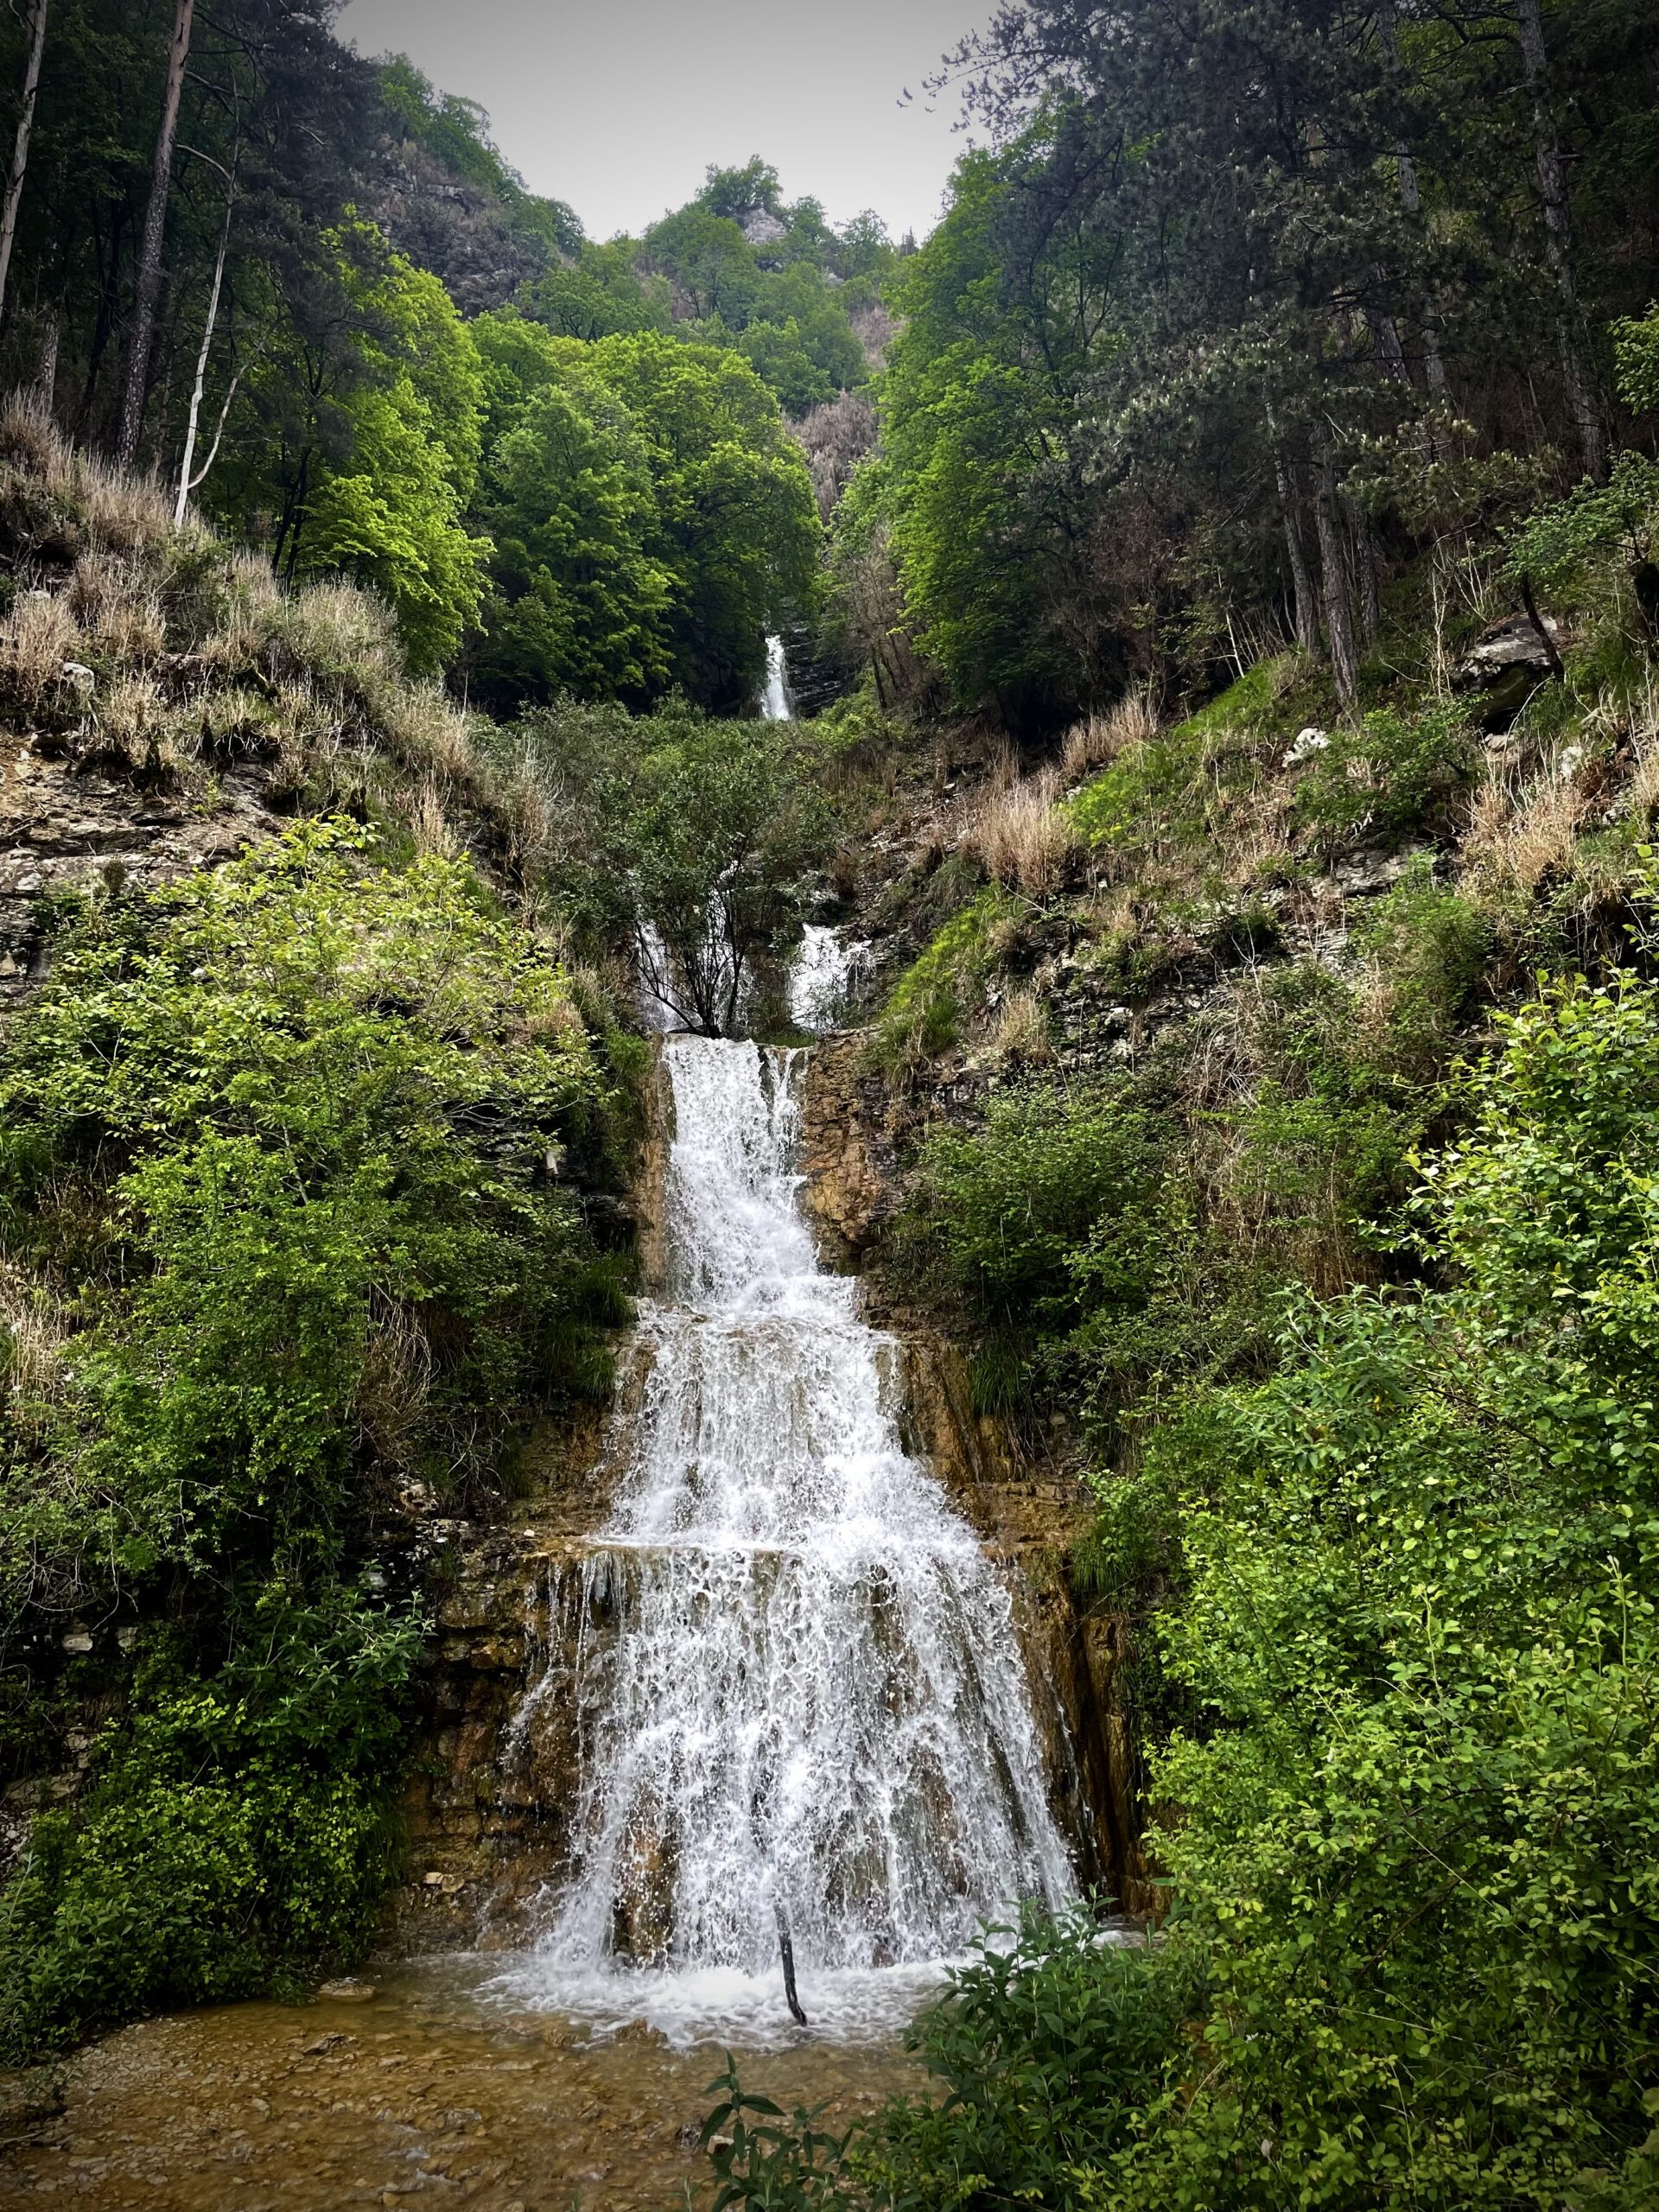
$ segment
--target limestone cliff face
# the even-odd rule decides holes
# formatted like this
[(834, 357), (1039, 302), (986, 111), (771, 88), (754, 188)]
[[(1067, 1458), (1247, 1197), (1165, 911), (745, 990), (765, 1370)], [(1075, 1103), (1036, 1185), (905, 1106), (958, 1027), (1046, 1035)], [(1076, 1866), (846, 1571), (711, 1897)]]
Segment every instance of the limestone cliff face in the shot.
[[(976, 1412), (964, 1357), (918, 1319), (898, 1281), (871, 1278), (871, 1309), (898, 1336), (905, 1359), (909, 1448), (928, 1461), (1005, 1571), (1020, 1602), (1022, 1636), (1045, 1727), (1058, 1810), (1080, 1846), (1085, 1872), (1135, 1914), (1156, 1910), (1153, 1870), (1141, 1848), (1137, 1759), (1121, 1676), (1134, 1654), (1130, 1624), (1077, 1593), (1070, 1566), (1094, 1518), (1093, 1500), (1071, 1468), (1031, 1454), (1005, 1423)], [(928, 1122), (950, 1117), (977, 1093), (973, 1079), (947, 1077), (929, 1094), (903, 1094), (868, 1065), (863, 1035), (850, 1032), (826, 1040), (814, 1052), (802, 1096), (805, 1204), (830, 1263), (852, 1264), (874, 1253), (901, 1200), (903, 1150)]]
[(103, 882), (112, 887), (149, 888), (172, 876), (228, 859), (247, 845), (276, 833), (281, 823), (263, 803), (259, 777), (227, 772), (209, 803), (143, 791), (124, 779), (76, 769), (29, 736), (0, 730), (0, 1011), (20, 1001), (45, 973), (48, 953), (42, 912), (54, 896)]

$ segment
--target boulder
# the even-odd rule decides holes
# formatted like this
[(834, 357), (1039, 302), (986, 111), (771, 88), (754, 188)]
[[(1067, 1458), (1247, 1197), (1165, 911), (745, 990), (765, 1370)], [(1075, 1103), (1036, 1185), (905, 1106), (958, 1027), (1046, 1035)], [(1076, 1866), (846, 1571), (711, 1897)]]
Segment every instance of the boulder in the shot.
[(1524, 613), (1491, 626), (1452, 671), (1452, 690), (1472, 696), (1482, 728), (1491, 734), (1507, 731), (1535, 692), (1560, 674), (1560, 658), (1553, 634), (1548, 636)]

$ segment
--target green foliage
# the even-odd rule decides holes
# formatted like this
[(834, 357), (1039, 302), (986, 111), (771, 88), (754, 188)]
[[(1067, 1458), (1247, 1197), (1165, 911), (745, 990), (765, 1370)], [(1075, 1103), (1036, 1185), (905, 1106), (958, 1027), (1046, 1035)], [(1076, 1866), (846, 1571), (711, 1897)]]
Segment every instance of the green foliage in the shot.
[[(1415, 1204), (1425, 1249), (1445, 1284), (1411, 1299), (1367, 1293), (1287, 1313), (1278, 1371), (1263, 1383), (1197, 1393), (1150, 1440), (1144, 1474), (1117, 1489), (1102, 1540), (1101, 1580), (1168, 1591), (1159, 1629), (1163, 1668), (1187, 1715), (1154, 1762), (1153, 1798), (1173, 1811), (1157, 1840), (1174, 1907), (1160, 1943), (1126, 1961), (1064, 1930), (1027, 1932), (1015, 1965), (993, 1968), (928, 2031), (948, 2099), (899, 2106), (845, 2148), (836, 2202), (887, 2207), (933, 2202), (1223, 2212), (1292, 2203), (1344, 2212), (1404, 2199), (1431, 2212), (1645, 2204), (1655, 2181), (1659, 1951), (1650, 1898), (1659, 1843), (1659, 1654), (1653, 1282), (1659, 1163), (1659, 990), (1630, 979), (1604, 988), (1567, 979), (1502, 1021), (1499, 1050), (1470, 1078), (1468, 1134), (1441, 1157)], [(1466, 958), (1461, 925), (1448, 909), (1433, 929), (1447, 978)], [(1073, 2098), (1072, 2075), (1093, 2064), (1100, 2086)]]
[[(900, 1249), (919, 1280), (976, 1333), (982, 1348), (976, 1370), (986, 1406), (1014, 1410), (1034, 1391), (1077, 1412), (1096, 1447), (1113, 1451), (1196, 1378), (1258, 1370), (1270, 1360), (1274, 1304), (1287, 1285), (1350, 1280), (1375, 1268), (1377, 1238), (1409, 1188), (1411, 1151), (1443, 1108), (1445, 1071), (1487, 947), (1487, 926), (1468, 902), (1418, 870), (1377, 902), (1354, 933), (1351, 981), (1313, 961), (1272, 967), (1245, 992), (1236, 1014), (1258, 1071), (1251, 1089), (1224, 1107), (1184, 1102), (1166, 1070), (1059, 1088), (1040, 1083), (993, 1096), (976, 1125), (934, 1131), (923, 1147), (900, 1228)], [(883, 1020), (903, 1037), (959, 1003), (951, 981), (982, 960), (988, 906), (985, 894), (951, 921), (899, 988)]]
[(1003, 1095), (991, 1101), (984, 1124), (969, 1134), (945, 1128), (929, 1138), (916, 1211), (934, 1229), (936, 1260), (950, 1288), (988, 1322), (1025, 1325), (1043, 1333), (1061, 1334), (1078, 1319), (1077, 1269), (1082, 1248), (1091, 1248), (1091, 1287), (1096, 1297), (1132, 1305), (1143, 1298), (1164, 1233), (1160, 1201), (1173, 1136), (1168, 1121), (1121, 1087), (1058, 1093), (1040, 1088)]
[(585, 697), (645, 699), (669, 679), (668, 619), (676, 579), (649, 549), (658, 534), (657, 499), (649, 453), (640, 431), (582, 345), (549, 337), (537, 324), (511, 317), (486, 317), (475, 327), (490, 387), (492, 436), (476, 503), (479, 518), (493, 542), (492, 594), (475, 661), (485, 696), (513, 699), (569, 690)]
[(392, 1456), (443, 1483), (469, 1471), (522, 1404), (544, 1389), (538, 1346), (568, 1302), (580, 1299), (588, 1248), (568, 1201), (538, 1172), (549, 1142), (586, 1138), (602, 1088), (561, 977), (487, 912), (464, 868), (431, 860), (399, 874), (372, 874), (339, 830), (307, 829), (215, 875), (188, 880), (150, 918), (95, 913), (64, 945), (51, 984), (8, 1033), (0, 1058), (0, 1216), (13, 1249), (50, 1254), (55, 1198), (66, 1182), (115, 1201), (105, 1230), (81, 1262), (107, 1283), (73, 1363), (83, 1427), (39, 1481), (12, 1485), (6, 1517), (7, 1578), (27, 1576), (31, 1554), (83, 1540), (90, 1516), (120, 1568), (213, 1556), (234, 1540), (276, 1556), (334, 1543), (350, 1497), (359, 1425), (376, 1422), (374, 1345), (388, 1328), (410, 1332), (411, 1402), (397, 1410)]
[(1659, 410), (1659, 303), (1656, 303), (1643, 318), (1623, 318), (1612, 326), (1621, 397), (1634, 412), (1647, 413)]
[(584, 242), (574, 264), (556, 265), (518, 295), (516, 303), (520, 310), (554, 334), (588, 341), (645, 329), (667, 329), (671, 322), (671, 305), (664, 283), (642, 279), (636, 271), (632, 242), (614, 239), (603, 245)]
[(282, 518), (272, 550), (286, 578), (344, 572), (378, 591), (393, 607), (411, 664), (431, 670), (452, 655), (480, 604), (481, 566), (488, 550), (463, 524), (480, 455), (481, 370), (473, 338), (438, 279), (387, 251), (372, 226), (351, 222), (326, 236), (325, 325), (316, 335), (285, 334), (254, 367), (251, 397), (268, 413), (279, 442), (269, 455), (254, 451), (218, 482), (217, 493), (231, 510), (264, 499)]
[(99, 1744), (98, 1780), (73, 1813), (50, 1813), (35, 1821), (24, 1860), (0, 1898), (0, 2053), (12, 2063), (146, 2011), (252, 1995), (351, 1957), (372, 1933), (372, 1916), (396, 1858), (391, 1796), (405, 1766), (406, 1694), (426, 1625), (413, 1611), (394, 1612), (343, 1586), (308, 1607), (274, 1584), (250, 1601), (240, 1645), (209, 1680), (164, 1648), (147, 1660), (135, 1690), (136, 1718)]
[(541, 862), (548, 885), (598, 950), (632, 941), (639, 967), (686, 1026), (712, 1035), (735, 1033), (739, 1007), (760, 956), (778, 952), (799, 924), (811, 893), (810, 875), (826, 861), (836, 825), (822, 784), (826, 753), (810, 725), (709, 720), (678, 699), (646, 718), (565, 706), (527, 721), (506, 741), (518, 771), (559, 810)]
[(1007, 158), (976, 154), (959, 164), (947, 217), (903, 272), (893, 296), (904, 327), (893, 344), (885, 384), (883, 510), (918, 633), (965, 703), (994, 690), (1016, 700), (1054, 683), (1065, 659), (1048, 619), (1058, 573), (1073, 555), (1068, 482), (1056, 467), (1081, 382), (1111, 350), (1105, 311), (1096, 287), (1101, 273), (1086, 246), (1065, 262), (1066, 282), (1043, 282), (1035, 297), (1011, 297), (998, 230), (1014, 164)]
[(938, 1055), (957, 1040), (966, 1001), (998, 964), (996, 935), (1019, 915), (1021, 905), (995, 884), (982, 890), (943, 924), (932, 940), (895, 985), (880, 1016), (877, 1048), (894, 1065)]
[(761, 689), (766, 634), (813, 598), (821, 531), (804, 456), (783, 429), (773, 395), (737, 354), (643, 331), (580, 345), (512, 312), (481, 318), (476, 333), (486, 368), (489, 428), (478, 513), (496, 540), (495, 586), (477, 661), (487, 693), (506, 705), (560, 693), (648, 704), (677, 685), (703, 706), (729, 710), (747, 706)]
[(563, 976), (529, 936), (502, 920), (467, 866), (429, 858), (398, 870), (372, 863), (360, 830), (312, 823), (231, 865), (137, 900), (90, 900), (60, 931), (52, 977), (0, 1034), (0, 1242), (18, 1281), (60, 1286), (60, 1340), (5, 1368), (0, 1414), (0, 1659), (10, 1687), (3, 1757), (33, 1758), (54, 1726), (54, 1659), (35, 1633), (41, 1611), (141, 1624), (137, 1675), (111, 1651), (90, 1662), (118, 1719), (99, 1745), (92, 1789), (75, 1808), (41, 1820), (0, 1910), (0, 2040), (15, 2054), (151, 2005), (251, 1993), (359, 1944), (391, 1860), (391, 1810), (408, 1745), (399, 1698), (423, 1634), (416, 1605), (375, 1603), (346, 1565), (372, 1513), (397, 1497), (474, 1497), (499, 1477), (514, 1427), (537, 1408), (607, 1386), (595, 1327), (619, 1317), (617, 1280), (554, 1171), (568, 1161), (602, 1176), (613, 1102)]
[(818, 2112), (798, 2108), (789, 2123), (775, 2102), (744, 2090), (733, 2057), (728, 2051), (724, 2073), (709, 2084), (707, 2094), (720, 2093), (720, 2101), (710, 2109), (701, 2132), (698, 2147), (709, 2152), (716, 2186), (709, 2212), (725, 2212), (732, 2205), (758, 2206), (768, 2212), (794, 2212), (794, 2208), (823, 2202), (836, 2177), (847, 2139), (817, 2128)]
[(1616, 556), (1633, 568), (1651, 558), (1659, 517), (1659, 462), (1628, 451), (1618, 455), (1607, 483), (1584, 482), (1567, 497), (1537, 512), (1513, 532), (1507, 549), (1507, 571), (1515, 577), (1531, 577), (1544, 588), (1560, 588), (1579, 579), (1601, 562)]

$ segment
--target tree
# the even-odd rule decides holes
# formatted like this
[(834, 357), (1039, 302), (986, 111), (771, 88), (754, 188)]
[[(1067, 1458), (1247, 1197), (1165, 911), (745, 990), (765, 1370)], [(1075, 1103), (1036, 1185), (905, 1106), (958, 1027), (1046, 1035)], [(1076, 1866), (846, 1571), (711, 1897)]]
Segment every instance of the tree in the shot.
[(1562, 370), (1586, 469), (1598, 480), (1605, 474), (1607, 462), (1605, 433), (1581, 355), (1578, 330), (1580, 311), (1574, 275), (1572, 219), (1557, 130), (1548, 95), (1548, 65), (1541, 0), (1515, 0), (1521, 50), (1532, 110), (1534, 145), (1549, 269), (1560, 294), (1558, 327)]
[(779, 213), (782, 192), (777, 170), (757, 155), (740, 168), (723, 168), (711, 164), (706, 173), (706, 181), (692, 205), (740, 225), (756, 213)]
[(11, 165), (0, 216), (0, 312), (3, 315), (16, 227), (16, 219), (27, 170), (29, 145), (42, 68), (49, 0), (31, 0), (29, 55)]
[(123, 403), (115, 453), (119, 464), (130, 467), (136, 457), (148, 397), (152, 344), (162, 279), (162, 263), (181, 97), (193, 30), (194, 0), (176, 0), (161, 123), (156, 137), (151, 187), (139, 258)]
[(393, 607), (412, 663), (430, 669), (452, 655), (480, 607), (486, 544), (467, 531), (463, 518), (477, 479), (483, 416), (482, 375), (475, 344), (438, 280), (387, 250), (377, 230), (355, 223), (326, 233), (327, 262), (307, 272), (306, 288), (280, 305), (273, 341), (249, 382), (249, 399), (269, 428), (266, 442), (219, 480), (219, 499), (236, 505), (264, 505), (274, 518), (270, 550), (288, 577), (346, 571), (380, 592)]
[(689, 298), (696, 316), (717, 319), (729, 329), (741, 332), (753, 315), (760, 291), (760, 276), (752, 251), (737, 222), (695, 204), (654, 224), (645, 234), (643, 245), (651, 264), (675, 278)]
[(474, 327), (490, 393), (490, 435), (474, 513), (492, 540), (491, 588), (474, 662), (484, 695), (509, 706), (566, 691), (587, 699), (626, 698), (641, 704), (667, 685), (672, 672), (666, 632), (675, 580), (645, 549), (656, 535), (656, 496), (648, 449), (631, 416), (579, 343), (550, 337), (536, 325), (505, 315), (483, 318)]
[(625, 406), (648, 453), (656, 493), (656, 524), (646, 549), (676, 582), (668, 630), (674, 675), (690, 696), (714, 710), (743, 710), (757, 697), (765, 675), (766, 634), (779, 628), (791, 608), (809, 607), (816, 592), (821, 530), (804, 454), (783, 428), (775, 398), (747, 364), (729, 352), (644, 334), (602, 340), (591, 350), (594, 370)]

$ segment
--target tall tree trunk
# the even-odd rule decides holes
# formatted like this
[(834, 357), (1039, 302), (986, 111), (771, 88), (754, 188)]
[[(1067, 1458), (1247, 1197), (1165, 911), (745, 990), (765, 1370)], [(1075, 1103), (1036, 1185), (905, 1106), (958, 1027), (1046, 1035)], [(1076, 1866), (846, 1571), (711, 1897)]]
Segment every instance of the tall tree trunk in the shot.
[(1599, 481), (1607, 470), (1606, 439), (1599, 407), (1580, 345), (1580, 316), (1573, 272), (1571, 213), (1554, 118), (1548, 101), (1547, 53), (1540, 0), (1515, 0), (1527, 86), (1532, 99), (1535, 163), (1544, 215), (1546, 257), (1560, 296), (1558, 315), (1558, 336), (1563, 376), (1587, 473)]
[(1368, 647), (1375, 643), (1381, 631), (1381, 584), (1376, 539), (1372, 517), (1359, 503), (1344, 498), (1343, 505), (1346, 516), (1353, 552), (1353, 572), (1357, 581), (1362, 638)]
[(194, 483), (192, 477), (208, 367), (219, 307), (233, 220), (237, 184), (235, 164), (226, 176), (226, 200), (208, 305), (192, 393), (175, 508), (175, 523), (181, 527)]
[(1371, 283), (1376, 296), (1364, 307), (1364, 315), (1375, 352), (1387, 375), (1394, 381), (1409, 387), (1411, 381), (1409, 368), (1395, 318), (1379, 302), (1386, 289), (1386, 274), (1380, 263), (1372, 266)]
[(29, 145), (42, 68), (49, 0), (33, 0), (29, 50), (12, 162), (0, 219), (0, 315), (3, 311), (18, 214), (27, 169)]
[(1294, 469), (1280, 436), (1272, 404), (1267, 404), (1267, 416), (1293, 587), (1294, 626), (1297, 646), (1312, 658), (1321, 658), (1322, 641), (1316, 596), (1303, 539)]
[(123, 466), (130, 466), (137, 455), (147, 398), (150, 360), (162, 277), (162, 262), (182, 87), (192, 35), (194, 0), (176, 0), (162, 122), (156, 142), (151, 188), (141, 248), (116, 457)]
[[(1425, 278), (1422, 289), (1421, 318), (1426, 385), (1431, 399), (1444, 403), (1450, 396), (1445, 365), (1440, 313), (1432, 282)], [(1412, 227), (1421, 236), (1424, 231), (1423, 200), (1414, 155), (1403, 137), (1395, 148), (1396, 175), (1402, 207)], [(1395, 0), (1381, 0), (1378, 20), (1381, 38), (1389, 64), (1397, 68), (1399, 60)]]
[(35, 393), (42, 410), (49, 416), (54, 409), (61, 334), (61, 315), (60, 308), (55, 305), (47, 311), (43, 326), (40, 358), (36, 378)]
[(1344, 547), (1339, 492), (1327, 433), (1322, 429), (1316, 433), (1316, 462), (1319, 483), (1316, 510), (1323, 581), (1324, 604), (1332, 665), (1338, 696), (1344, 706), (1352, 706), (1357, 696), (1357, 658), (1349, 579)]

